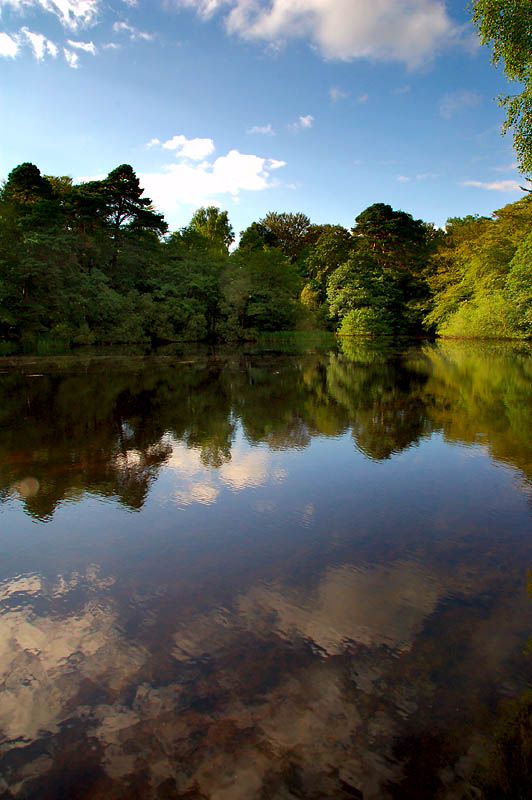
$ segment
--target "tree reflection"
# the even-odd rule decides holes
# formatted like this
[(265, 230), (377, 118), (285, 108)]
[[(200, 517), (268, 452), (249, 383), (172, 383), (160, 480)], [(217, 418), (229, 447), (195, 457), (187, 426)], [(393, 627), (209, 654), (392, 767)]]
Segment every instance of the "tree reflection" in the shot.
[(432, 431), (432, 427), (426, 409), (425, 385), (427, 381), (427, 364), (408, 353), (397, 353), (392, 349), (362, 341), (346, 339), (342, 342), (343, 354), (331, 356), (328, 372), (328, 390), (348, 410), (352, 434), (358, 448), (369, 457), (378, 460), (390, 458), (391, 455), (407, 448)]
[(495, 458), (514, 464), (532, 477), (532, 447), (529, 434), (532, 429), (532, 362), (530, 346), (450, 342), (401, 349), (355, 338), (342, 340), (339, 350), (278, 355), (243, 352), (200, 358), (184, 364), (172, 358), (90, 359), (57, 363), (37, 374), (39, 361), (13, 363), (0, 377), (0, 504), (18, 494), (29, 514), (40, 521), (51, 518), (59, 502), (79, 500), (86, 492), (116, 499), (129, 510), (139, 510), (146, 501), (151, 485), (172, 454), (173, 439), (198, 452), (203, 466), (221, 469), (230, 459), (239, 426), (249, 444), (277, 450), (307, 447), (314, 437), (340, 436), (350, 430), (357, 448), (374, 460), (388, 459), (439, 429), (452, 441), (486, 444)]

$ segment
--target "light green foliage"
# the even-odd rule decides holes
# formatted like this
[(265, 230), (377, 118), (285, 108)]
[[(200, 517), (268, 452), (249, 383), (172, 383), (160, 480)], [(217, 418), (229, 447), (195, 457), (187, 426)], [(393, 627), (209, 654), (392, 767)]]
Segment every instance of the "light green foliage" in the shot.
[[(517, 283), (508, 286), (507, 276), (512, 267), (514, 255), (532, 227), (532, 201), (528, 196), (495, 212), (492, 219), (475, 217), (455, 218), (448, 221), (445, 235), (433, 259), (434, 270), (428, 281), (433, 294), (433, 306), (426, 318), (426, 322), (435, 326), (437, 331), (444, 335), (478, 337), (507, 337), (522, 336), (527, 330), (523, 316), (527, 303), (518, 303)], [(522, 259), (526, 264), (526, 253)]]
[(510, 316), (513, 324), (518, 331), (525, 336), (532, 337), (532, 231), (518, 247), (511, 262), (505, 285), (505, 296), (511, 307)]
[(330, 312), (341, 321), (340, 333), (352, 335), (357, 334), (392, 334), (402, 327), (399, 308), (400, 300), (399, 288), (392, 276), (383, 272), (376, 259), (370, 254), (354, 253), (347, 262), (334, 271), (328, 282), (328, 295)]
[(429, 282), (434, 298), (433, 307), (426, 319), (428, 324), (435, 325), (438, 330), (459, 308), (462, 303), (470, 300), (475, 290), (475, 274), (468, 269), (472, 260), (482, 268), (483, 260), (482, 250), (479, 244), (487, 227), (493, 224), (488, 218), (467, 217), (463, 219), (456, 218), (448, 220), (446, 228), (446, 235), (433, 259), (434, 270)]
[(222, 211), (218, 208), (213, 206), (199, 208), (194, 214), (188, 226), (189, 230), (201, 235), (207, 242), (209, 247), (222, 254), (227, 254), (230, 246), (234, 240), (234, 234), (233, 229), (229, 222), (227, 211)]
[(393, 335), (396, 327), (394, 318), (392, 312), (385, 307), (381, 306), (366, 306), (349, 311), (343, 319), (338, 331), (341, 336), (366, 335), (379, 336), (386, 335)]
[(532, 5), (529, 0), (472, 0), (473, 20), (483, 44), (491, 45), (493, 49), (493, 61), (495, 65), (501, 63), (508, 80), (520, 82), (522, 89), (519, 93), (499, 96), (499, 103), (506, 108), (506, 119), (503, 126), (503, 133), (513, 128), (514, 137), (513, 141), (522, 172), (529, 176), (532, 172)]
[(477, 297), (473, 300), (463, 302), (455, 313), (444, 323), (439, 327), (439, 333), (444, 336), (474, 338), (511, 338), (516, 334), (510, 320), (511, 307), (500, 290), (487, 295)]

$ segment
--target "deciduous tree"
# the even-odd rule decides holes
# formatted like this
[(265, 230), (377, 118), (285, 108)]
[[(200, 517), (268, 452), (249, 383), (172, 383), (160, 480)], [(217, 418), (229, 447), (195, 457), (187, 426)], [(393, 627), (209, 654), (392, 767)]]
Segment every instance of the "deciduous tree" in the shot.
[(527, 175), (532, 175), (532, 3), (528, 0), (473, 0), (473, 21), (476, 26), (481, 42), (492, 47), (492, 60), (495, 65), (501, 64), (508, 79), (521, 85), (521, 90), (513, 94), (502, 95), (498, 97), (499, 102), (506, 110), (506, 118), (503, 124), (503, 134), (512, 128), (514, 146), (522, 172)]

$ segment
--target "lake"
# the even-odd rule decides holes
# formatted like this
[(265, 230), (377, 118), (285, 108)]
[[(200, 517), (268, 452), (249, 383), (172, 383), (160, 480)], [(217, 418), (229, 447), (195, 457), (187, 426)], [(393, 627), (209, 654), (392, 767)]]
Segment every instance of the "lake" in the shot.
[(532, 656), (524, 651), (532, 632), (532, 604), (526, 590), (528, 566), (532, 566), (532, 348), (525, 344), (446, 341), (385, 346), (363, 340), (325, 341), (298, 347), (273, 341), (268, 349), (250, 345), (237, 350), (169, 348), (151, 355), (87, 353), (51, 358), (0, 358), (0, 799), (48, 800), (157, 798), (231, 800), (310, 798), (459, 798), (495, 721), (499, 700), (519, 696), (532, 680)]

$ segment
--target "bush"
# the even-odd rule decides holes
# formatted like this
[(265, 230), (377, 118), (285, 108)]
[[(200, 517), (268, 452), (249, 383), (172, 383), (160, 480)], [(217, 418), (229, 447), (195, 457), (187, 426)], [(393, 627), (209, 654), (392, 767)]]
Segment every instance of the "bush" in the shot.
[(377, 306), (367, 306), (349, 311), (345, 316), (338, 331), (339, 334), (344, 336), (363, 335), (390, 335), (394, 333), (394, 317), (393, 313), (385, 308)]

